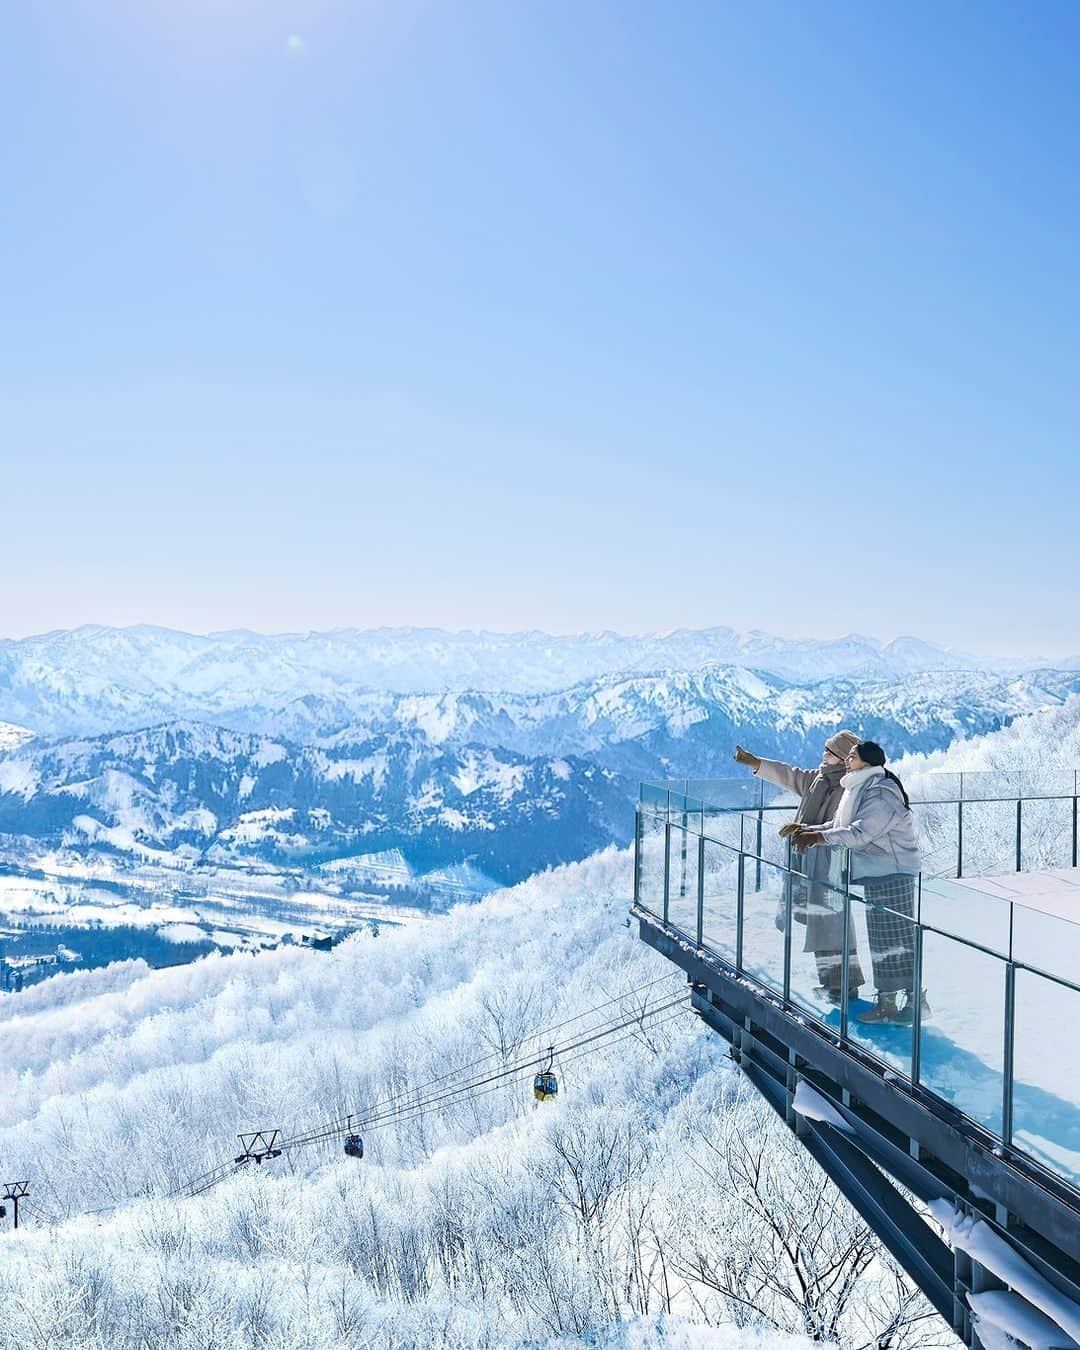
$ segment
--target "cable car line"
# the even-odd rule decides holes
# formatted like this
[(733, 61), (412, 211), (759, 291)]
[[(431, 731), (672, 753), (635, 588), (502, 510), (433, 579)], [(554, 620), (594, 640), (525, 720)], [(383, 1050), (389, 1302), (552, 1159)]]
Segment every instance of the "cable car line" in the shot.
[[(472, 1094), (478, 1089), (546, 1063), (547, 1052), (539, 1056), (518, 1057), (516, 1061), (493, 1074), (472, 1079), (419, 1100), (408, 1101), (399, 1107), (361, 1118), (359, 1127), (366, 1129), (397, 1120), (400, 1116), (411, 1115), (419, 1108), (425, 1111), (446, 1105), (459, 1097)], [(678, 1006), (686, 1006), (685, 991), (675, 999), (652, 1006), (620, 1022), (610, 1024), (599, 1029), (589, 1027), (588, 1034), (557, 1044), (554, 1048), (560, 1058), (627, 1028), (636, 1027), (645, 1019)], [(343, 1127), (331, 1127), (319, 1133), (311, 1132), (282, 1140), (282, 1147), (296, 1148), (338, 1137), (343, 1133)]]
[[(404, 1115), (398, 1118), (381, 1121), (370, 1128), (380, 1128), (390, 1125), (406, 1125), (421, 1119), (428, 1113), (424, 1110), (411, 1115)], [(468, 1100), (476, 1100), (502, 1090), (506, 1087), (507, 1083), (495, 1083), (481, 1091), (469, 1094)], [(650, 1025), (661, 1026), (668, 1022), (676, 1020), (684, 1009), (680, 1007)], [(607, 1049), (633, 1038), (636, 1032), (632, 1030), (597, 1049)], [(596, 1051), (585, 1048), (575, 1054), (564, 1057), (563, 1063), (571, 1063)], [(325, 1140), (310, 1142), (329, 1142), (329, 1138)]]
[[(670, 983), (672, 976), (665, 974), (632, 989), (624, 991), (568, 1019), (528, 1033), (521, 1038), (521, 1043), (547, 1036), (608, 1007), (612, 1004), (650, 989), (660, 983)], [(428, 1080), (420, 1089), (425, 1090), (478, 1066), (500, 1057), (503, 1052), (496, 1050)], [(326, 1133), (330, 1135), (340, 1134), (343, 1127), (341, 1117), (292, 1137), (287, 1141), (291, 1146), (302, 1142), (307, 1134)], [(411, 1099), (417, 1088), (411, 1088), (390, 1096), (375, 1104), (375, 1109), (381, 1110), (407, 1098)]]
[[(419, 1105), (428, 1108), (440, 1105), (490, 1083), (545, 1063), (546, 1055), (519, 1056), (512, 1062), (493, 1074), (474, 1078), (439, 1091), (420, 1100), (411, 1099), (396, 1107), (361, 1118), (360, 1124), (364, 1129), (387, 1120), (392, 1120), (402, 1113), (411, 1112)], [(680, 994), (678, 998), (667, 1003), (655, 1005), (622, 1022), (610, 1024), (600, 1029), (588, 1028), (588, 1035), (571, 1039), (556, 1046), (557, 1052), (561, 1054), (630, 1026), (638, 1024), (644, 1017), (650, 1017), (675, 1005), (685, 1003), (685, 994)], [(318, 1132), (310, 1132), (287, 1138), (283, 1143), (289, 1147), (300, 1147), (307, 1143), (340, 1136), (344, 1128), (335, 1125)]]
[[(676, 998), (650, 1006), (648, 1001), (631, 1017), (597, 1027), (589, 1027), (561, 1042), (553, 1041), (541, 1055), (518, 1055), (496, 1073), (481, 1075), (435, 1091), (438, 1085), (499, 1057), (497, 1050), (439, 1075), (407, 1093), (400, 1092), (375, 1103), (368, 1115), (357, 1118), (356, 1112), (285, 1139), (277, 1138), (271, 1151), (263, 1152), (262, 1157), (278, 1156), (280, 1152), (336, 1139), (346, 1134), (357, 1139), (359, 1151), (350, 1156), (364, 1156), (361, 1132), (393, 1124), (407, 1124), (422, 1118), (436, 1108), (451, 1105), (466, 1097), (479, 1098), (508, 1086), (507, 1079), (543, 1064), (552, 1064), (556, 1055), (566, 1064), (592, 1052), (590, 1047), (607, 1048), (633, 1037), (643, 1021), (667, 1013), (655, 1026), (674, 1020), (687, 1005), (685, 988)], [(256, 1156), (247, 1151), (239, 1157), (226, 1160), (160, 1194), (157, 1199), (196, 1198), (241, 1170), (241, 1164)], [(671, 976), (666, 974), (633, 989), (626, 990), (570, 1018), (522, 1038), (528, 1040), (563, 1029), (621, 1001), (671, 981)], [(43, 1207), (36, 1202), (33, 1207), (51, 1226), (78, 1217), (91, 1217), (106, 1214), (146, 1194), (140, 1191), (118, 1198), (105, 1205), (59, 1217), (47, 1217)], [(611, 1040), (619, 1032), (627, 1033)]]

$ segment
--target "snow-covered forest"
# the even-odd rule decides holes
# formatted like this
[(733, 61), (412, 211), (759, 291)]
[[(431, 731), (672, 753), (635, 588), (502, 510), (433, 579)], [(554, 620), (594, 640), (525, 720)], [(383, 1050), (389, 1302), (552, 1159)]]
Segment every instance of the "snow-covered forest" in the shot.
[[(628, 920), (631, 855), (616, 846), (420, 924), (363, 931), (327, 953), (297, 946), (211, 957), (159, 971), (138, 960), (56, 976), (0, 1001), (0, 1173), (30, 1182), (19, 1232), (0, 1239), (1, 1345), (186, 1347), (612, 1345), (915, 1347), (952, 1344), (951, 1334), (883, 1253), (876, 1239), (726, 1059), (723, 1044), (693, 1017), (679, 975), (639, 942)], [(897, 765), (914, 786), (932, 772), (1070, 769), (1080, 762), (1080, 699), (929, 756), (909, 756)], [(280, 1130), (282, 1156), (237, 1166), (241, 1132)], [(555, 1044), (556, 1100), (534, 1102), (531, 1079)], [(346, 1158), (341, 1145), (349, 1116), (364, 1137), (365, 1158)]]
[[(79, 1346), (489, 1346), (569, 1343), (586, 1336), (596, 1344), (793, 1345), (820, 1340), (854, 1346), (948, 1344), (949, 1334), (879, 1251), (873, 1236), (745, 1086), (714, 1038), (685, 1010), (679, 978), (626, 927), (629, 855), (615, 850), (550, 873), (416, 929), (354, 938), (330, 953), (290, 950), (212, 958), (158, 973), (137, 962), (54, 979), (0, 1005), (3, 1172), (31, 1180), (23, 1227), (0, 1244), (5, 1344)], [(366, 1131), (364, 1161), (345, 1158), (339, 1137), (230, 1174), (195, 1199), (164, 1199), (171, 1189), (234, 1155), (239, 1131), (276, 1128), (290, 1136), (390, 1099), (399, 1115)], [(488, 1068), (544, 1055), (546, 1043), (619, 1023), (627, 1026), (589, 1051), (556, 1058), (560, 1097), (535, 1104), (529, 1068), (420, 1112), (401, 1106), (484, 1056)]]

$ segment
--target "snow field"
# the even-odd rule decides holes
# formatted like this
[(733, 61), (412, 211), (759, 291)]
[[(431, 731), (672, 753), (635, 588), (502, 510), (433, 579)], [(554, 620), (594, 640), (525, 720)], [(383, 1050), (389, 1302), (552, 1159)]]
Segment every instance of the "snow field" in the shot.
[[(350, 940), (329, 954), (296, 950), (208, 958), (187, 967), (152, 973), (139, 964), (51, 980), (17, 1008), (0, 1003), (0, 1151), (6, 1172), (32, 1180), (25, 1229), (0, 1241), (4, 1336), (81, 1346), (493, 1346), (544, 1344), (761, 1346), (844, 1340), (921, 1310), (850, 1213), (728, 1065), (720, 1042), (689, 1015), (638, 1031), (616, 1047), (560, 1065), (560, 1099), (535, 1108), (528, 1072), (500, 1091), (473, 1094), (411, 1122), (370, 1131), (364, 1163), (344, 1159), (334, 1141), (237, 1174), (193, 1201), (167, 1201), (160, 1193), (233, 1155), (237, 1131), (276, 1127), (288, 1134), (417, 1087), (500, 1047), (510, 1056), (544, 1049), (533, 1033), (653, 980), (655, 997), (678, 995), (684, 983), (624, 925), (630, 881), (629, 855), (612, 849), (419, 927)], [(808, 1310), (771, 1234), (776, 1211), (782, 1224), (817, 1225), (804, 1243), (811, 1289), (838, 1252), (856, 1252), (850, 1295), (837, 1311), (824, 1297)], [(79, 1212), (149, 1191), (96, 1218)], [(894, 1344), (928, 1343), (916, 1322)], [(608, 1009), (574, 1024), (581, 1029), (612, 1018)], [(613, 1005), (630, 1014), (643, 996)]]

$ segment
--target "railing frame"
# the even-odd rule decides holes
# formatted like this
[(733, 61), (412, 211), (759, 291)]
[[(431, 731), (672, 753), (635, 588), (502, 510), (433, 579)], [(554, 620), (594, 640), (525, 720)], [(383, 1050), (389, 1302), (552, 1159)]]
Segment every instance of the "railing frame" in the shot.
[[(687, 887), (686, 864), (691, 838), (697, 837), (697, 877), (692, 938), (701, 950), (707, 950), (704, 937), (706, 848), (709, 843), (732, 855), (736, 864), (735, 971), (741, 977), (750, 979), (775, 999), (778, 991), (786, 1009), (803, 1014), (806, 1009), (792, 1001), (794, 879), (804, 875), (795, 867), (791, 843), (787, 843), (784, 864), (763, 857), (760, 846), (753, 852), (708, 835), (704, 812), (677, 811), (680, 820), (672, 822), (670, 799), (667, 811), (639, 805), (635, 823), (634, 902), (649, 910), (651, 897), (643, 894), (642, 850), (645, 833), (645, 816), (664, 823), (663, 923), (670, 925), (672, 828), (679, 829), (682, 866), (679, 894), (685, 900)], [(923, 877), (918, 876), (916, 893), (913, 1010), (910, 1077), (912, 1087), (921, 1087), (923, 949), (925, 934), (934, 934), (990, 957), (1002, 963), (1004, 984), (1002, 1095), (1000, 1140), (1006, 1149), (1014, 1148), (1013, 1135), (1015, 1075), (1016, 973), (1024, 970), (1080, 995), (1080, 985), (1061, 975), (1015, 957), (1015, 904), (1009, 902), (1008, 948), (1004, 952), (982, 942), (927, 922), (923, 916)], [(764, 865), (785, 872), (783, 967), (781, 990), (745, 969), (745, 939), (747, 862), (754, 863), (754, 890), (759, 893)], [(855, 1044), (849, 1036), (850, 958), (852, 919), (851, 853), (845, 849), (842, 874), (842, 890), (844, 920), (839, 1039), (842, 1044)], [(1022, 799), (1017, 799), (1016, 832), (1017, 863), (1022, 861), (1023, 816)], [(755, 844), (760, 836), (765, 811), (790, 807), (757, 807)], [(1075, 852), (1079, 793), (1073, 798), (1073, 846)], [(689, 818), (696, 814), (700, 825), (695, 830)], [(862, 1041), (856, 1044), (861, 1054), (869, 1051)]]

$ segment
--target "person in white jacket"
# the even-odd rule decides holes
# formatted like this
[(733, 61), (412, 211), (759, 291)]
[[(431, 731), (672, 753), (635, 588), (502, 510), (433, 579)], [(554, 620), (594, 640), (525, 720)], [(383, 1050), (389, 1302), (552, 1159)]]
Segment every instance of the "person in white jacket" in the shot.
[[(847, 771), (841, 780), (843, 792), (833, 820), (821, 826), (796, 827), (792, 836), (797, 850), (818, 846), (851, 849), (851, 882), (862, 886), (866, 903), (866, 920), (876, 992), (875, 1007), (859, 1015), (859, 1022), (911, 1024), (914, 1016), (914, 950), (915, 878), (921, 867), (910, 803), (902, 783), (885, 765), (887, 756), (878, 744), (866, 740), (851, 750), (846, 759)], [(920, 991), (923, 1017), (931, 1013), (924, 991)]]
[[(837, 1007), (842, 1003), (843, 935), (843, 899), (838, 890), (829, 885), (829, 857), (824, 850), (798, 861), (802, 875), (788, 878), (792, 917), (805, 927), (803, 951), (814, 954), (819, 982), (814, 993)], [(800, 797), (793, 822), (810, 826), (828, 823), (834, 816), (843, 792), (841, 781), (845, 771), (845, 756), (860, 740), (852, 731), (840, 730), (825, 740), (820, 765), (812, 770), (761, 757), (737, 745), (734, 760), (751, 768), (756, 776)], [(853, 930), (848, 939), (849, 999), (856, 1000), (864, 980)], [(788, 892), (786, 888), (776, 926), (783, 928), (788, 906)], [(780, 830), (782, 838), (791, 830), (789, 824)]]

